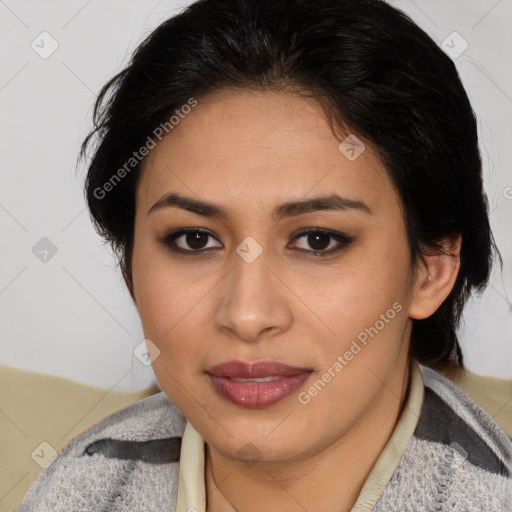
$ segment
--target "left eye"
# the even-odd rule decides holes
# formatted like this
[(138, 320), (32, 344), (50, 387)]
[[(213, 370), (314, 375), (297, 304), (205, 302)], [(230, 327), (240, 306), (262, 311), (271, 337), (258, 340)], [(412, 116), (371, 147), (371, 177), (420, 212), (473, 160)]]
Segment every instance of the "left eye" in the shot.
[[(350, 244), (352, 242), (352, 238), (342, 233), (314, 229), (312, 230), (304, 231), (293, 239), (299, 241), (303, 238), (305, 244), (301, 247), (298, 248), (321, 256), (326, 254), (335, 252)], [(308, 244), (312, 249), (303, 246)]]

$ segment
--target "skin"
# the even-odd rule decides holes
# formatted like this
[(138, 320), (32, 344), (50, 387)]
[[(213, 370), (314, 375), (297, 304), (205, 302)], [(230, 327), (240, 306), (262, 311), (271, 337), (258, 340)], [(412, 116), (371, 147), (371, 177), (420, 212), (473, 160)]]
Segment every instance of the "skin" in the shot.
[[(257, 511), (350, 510), (373, 465), (391, 435), (400, 412), (409, 377), (408, 354), (412, 318), (428, 318), (452, 290), (459, 267), (460, 235), (445, 238), (452, 256), (430, 255), (425, 265), (412, 269), (400, 199), (370, 144), (356, 160), (350, 161), (337, 149), (341, 139), (333, 134), (316, 102), (285, 92), (222, 91), (199, 99), (198, 104), (148, 156), (137, 185), (132, 280), (127, 282), (137, 307), (145, 334), (161, 351), (152, 366), (161, 388), (207, 442), (205, 473), (208, 511)], [(205, 371), (219, 362), (235, 359), (248, 361), (276, 360), (292, 366), (312, 368), (312, 375), (299, 391), (307, 390), (346, 351), (359, 333), (371, 326), (397, 302), (403, 307), (306, 406), (299, 402), (297, 392), (272, 406), (258, 409), (240, 408), (216, 394)], [(319, 210), (277, 220), (270, 215), (274, 207), (287, 201), (300, 200), (333, 193), (363, 202), (371, 210)], [(293, 238), (298, 229), (318, 227), (353, 236), (353, 242), (328, 256), (315, 256), (307, 236)], [(169, 191), (214, 203), (229, 211), (228, 218), (207, 217), (173, 206), (147, 211)], [(200, 228), (212, 233), (198, 245), (191, 245), (184, 236), (174, 242), (185, 250), (212, 249), (209, 254), (175, 254), (160, 239), (182, 228)], [(247, 263), (234, 249), (250, 235), (264, 250), (252, 263)], [(340, 245), (329, 237), (319, 240), (327, 250)], [(249, 446), (259, 459), (254, 465), (244, 456)]]

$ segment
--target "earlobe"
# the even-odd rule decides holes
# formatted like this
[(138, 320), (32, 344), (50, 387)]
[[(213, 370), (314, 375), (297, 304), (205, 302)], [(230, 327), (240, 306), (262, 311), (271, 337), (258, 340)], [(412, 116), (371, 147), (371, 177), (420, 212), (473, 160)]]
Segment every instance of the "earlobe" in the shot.
[(456, 281), (460, 265), (460, 250), (462, 239), (461, 233), (455, 233), (444, 238), (443, 243), (444, 251), (435, 253), (428, 254), (424, 256), (425, 264), (422, 263), (420, 268), (418, 268), (415, 285), (413, 292), (413, 296), (409, 310), (409, 317), (415, 319), (423, 319), (427, 318), (433, 314), (449, 295)]

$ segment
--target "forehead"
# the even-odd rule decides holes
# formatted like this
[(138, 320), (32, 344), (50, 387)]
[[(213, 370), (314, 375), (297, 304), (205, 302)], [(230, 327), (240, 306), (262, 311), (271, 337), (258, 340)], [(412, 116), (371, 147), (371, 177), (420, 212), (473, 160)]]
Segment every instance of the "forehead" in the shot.
[(390, 180), (374, 150), (367, 144), (357, 158), (347, 158), (346, 144), (339, 148), (346, 134), (340, 138), (334, 135), (321, 108), (314, 100), (289, 93), (252, 91), (222, 91), (199, 99), (197, 104), (147, 156), (137, 186), (137, 204), (148, 208), (163, 194), (170, 191), (179, 191), (217, 202), (238, 203), (241, 208), (257, 201), (280, 202), (284, 197), (294, 198), (338, 192), (347, 197), (364, 195), (366, 201), (377, 203), (396, 199)]

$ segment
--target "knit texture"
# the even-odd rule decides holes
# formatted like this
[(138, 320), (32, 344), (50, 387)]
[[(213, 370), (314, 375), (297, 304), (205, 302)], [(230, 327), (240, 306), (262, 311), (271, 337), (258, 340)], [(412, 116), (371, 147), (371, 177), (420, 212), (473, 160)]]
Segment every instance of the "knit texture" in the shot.
[[(52, 460), (49, 465), (38, 477), (27, 493), (21, 505), (16, 510), (20, 512), (115, 512), (136, 511), (153, 512), (174, 511), (177, 495), (179, 445), (174, 438), (181, 439), (186, 423), (185, 419), (164, 394), (160, 393), (138, 401), (103, 419), (71, 440)], [(154, 455), (154, 447), (146, 442), (157, 439), (162, 446), (162, 440), (168, 440), (169, 450), (161, 458), (175, 461), (146, 461), (148, 449)], [(130, 441), (131, 446), (122, 446), (110, 440)]]
[[(30, 488), (17, 512), (174, 512), (177, 498), (180, 446), (186, 420), (164, 394), (160, 393), (138, 401), (105, 418), (76, 437), (56, 455)], [(456, 512), (512, 512), (512, 442), (488, 415), (447, 379), (430, 369), (420, 366), (425, 389), (425, 396), (417, 426), (396, 469), (374, 508), (374, 512)]]
[(512, 443), (489, 416), (448, 380), (432, 370), (421, 367), (425, 389), (425, 396), (419, 421), (414, 433), (391, 479), (376, 505), (373, 512), (405, 511), (459, 512), (512, 512), (512, 482), (511, 477)]

